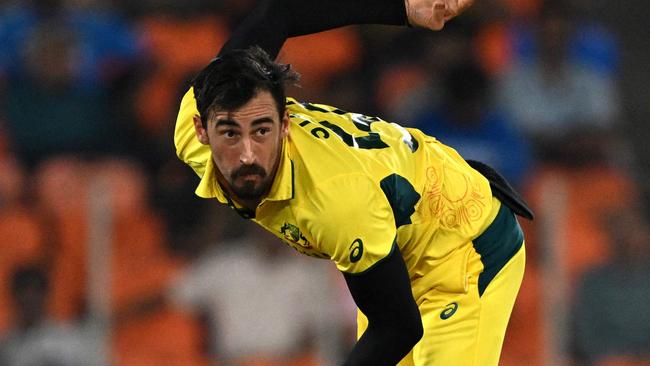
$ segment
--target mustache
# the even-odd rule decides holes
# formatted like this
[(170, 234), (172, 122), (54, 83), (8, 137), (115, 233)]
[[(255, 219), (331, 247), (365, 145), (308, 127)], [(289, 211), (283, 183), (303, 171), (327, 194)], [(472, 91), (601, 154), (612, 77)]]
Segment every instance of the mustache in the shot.
[(250, 165), (243, 165), (236, 170), (231, 173), (231, 179), (234, 180), (240, 177), (248, 175), (258, 175), (263, 178), (266, 176), (266, 172), (264, 168), (256, 164)]

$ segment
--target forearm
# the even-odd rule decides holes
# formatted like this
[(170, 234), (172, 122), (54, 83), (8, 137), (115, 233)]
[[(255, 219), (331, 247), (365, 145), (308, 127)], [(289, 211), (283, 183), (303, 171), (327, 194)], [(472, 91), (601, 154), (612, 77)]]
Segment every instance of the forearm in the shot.
[(327, 1), (319, 0), (286, 0), (290, 14), (290, 22), (289, 33), (290, 37), (314, 33), (348, 25), (361, 24), (406, 25), (406, 14), (404, 0), (331, 0)]
[(374, 267), (360, 275), (344, 274), (350, 292), (358, 307), (368, 319), (368, 327), (351, 352), (345, 366), (368, 365), (395, 365), (409, 352), (422, 336), (423, 329), (419, 310), (412, 296), (410, 283), (406, 267), (396, 243), (390, 254)]
[(380, 366), (384, 365), (389, 366), (395, 365), (407, 355), (420, 338), (421, 334), (421, 325), (416, 324), (409, 326), (402, 324), (395, 327), (384, 327), (370, 326), (356, 344), (345, 363), (344, 366), (372, 365)]
[(229, 40), (221, 49), (220, 53), (235, 49), (247, 48), (256, 44), (275, 58), (287, 38), (319, 32), (348, 25), (359, 24), (371, 24), (402, 25), (406, 24), (406, 13), (403, 0), (262, 0), (234, 32)]

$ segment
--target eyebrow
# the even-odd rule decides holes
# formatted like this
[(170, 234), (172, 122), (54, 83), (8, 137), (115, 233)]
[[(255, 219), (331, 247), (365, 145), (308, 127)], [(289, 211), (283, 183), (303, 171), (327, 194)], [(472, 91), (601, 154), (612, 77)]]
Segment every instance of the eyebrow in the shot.
[(236, 121), (229, 119), (218, 119), (216, 122), (215, 127), (224, 126), (226, 126), (239, 127), (239, 125)]
[[(225, 118), (223, 119), (217, 119), (215, 127), (226, 126), (236, 127), (240, 127), (240, 124), (236, 121), (231, 119)], [(272, 118), (270, 117), (265, 116), (257, 119), (252, 122), (250, 126), (255, 126), (266, 123), (272, 123), (274, 122)]]

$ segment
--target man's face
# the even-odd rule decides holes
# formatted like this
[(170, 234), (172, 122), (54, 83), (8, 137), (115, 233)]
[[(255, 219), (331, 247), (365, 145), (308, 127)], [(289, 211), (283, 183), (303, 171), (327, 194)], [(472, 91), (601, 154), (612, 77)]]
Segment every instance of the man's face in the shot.
[(289, 119), (287, 115), (279, 116), (275, 102), (270, 93), (266, 91), (260, 91), (242, 107), (231, 111), (218, 111), (213, 114), (204, 129), (199, 118), (195, 117), (194, 124), (199, 141), (210, 146), (215, 164), (220, 174), (219, 180), (222, 185), (239, 199), (257, 201), (261, 200), (268, 192), (273, 182), (280, 158), (283, 140), (288, 134)]

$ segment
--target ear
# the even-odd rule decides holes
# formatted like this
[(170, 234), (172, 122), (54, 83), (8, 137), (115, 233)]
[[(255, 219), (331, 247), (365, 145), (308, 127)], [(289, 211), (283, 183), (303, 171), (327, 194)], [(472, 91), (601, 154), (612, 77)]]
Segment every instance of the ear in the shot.
[(193, 116), (193, 121), (195, 129), (196, 136), (200, 143), (207, 145), (209, 144), (209, 140), (206, 128), (203, 127), (202, 121), (200, 116), (196, 115)]
[(289, 133), (290, 121), (289, 113), (286, 109), (280, 123), (281, 131), (280, 129), (281, 137), (283, 138), (287, 137)]

